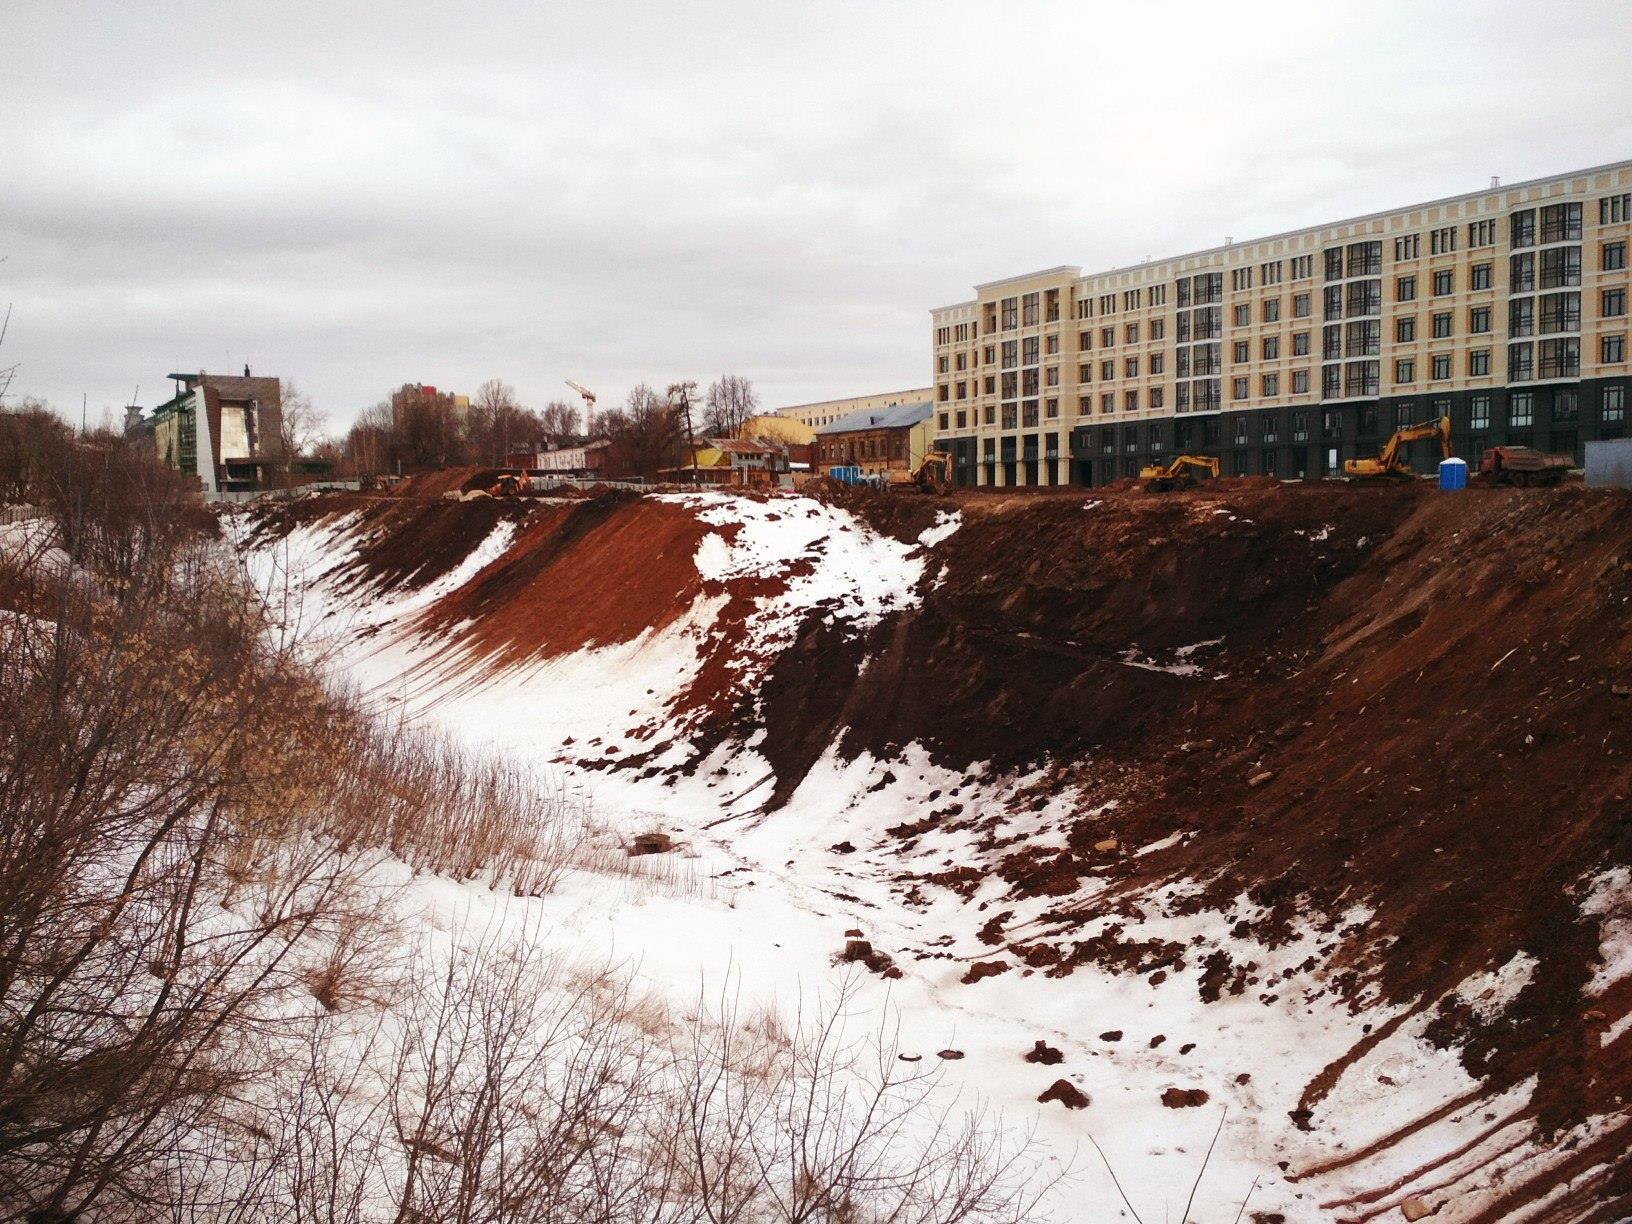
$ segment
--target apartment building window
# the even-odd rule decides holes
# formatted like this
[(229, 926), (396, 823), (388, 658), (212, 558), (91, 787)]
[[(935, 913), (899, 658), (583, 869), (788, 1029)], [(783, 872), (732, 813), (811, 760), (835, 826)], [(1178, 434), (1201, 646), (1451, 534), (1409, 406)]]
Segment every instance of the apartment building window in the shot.
[(1031, 336), (1023, 339), (1021, 343), (1021, 365), (1036, 365), (1039, 360), (1040, 348), (1039, 337)]
[(1149, 372), (1153, 375), (1162, 374), (1165, 368), (1165, 354), (1158, 352), (1149, 355)]
[(1308, 356), (1310, 352), (1310, 333), (1306, 331), (1293, 333), (1293, 356)]
[(1343, 313), (1343, 297), (1342, 286), (1328, 286), (1324, 291), (1323, 300), (1323, 318), (1328, 321), (1341, 318)]
[(1279, 375), (1275, 373), (1262, 375), (1261, 382), (1261, 394), (1265, 397), (1275, 397), (1279, 395)]
[(1263, 360), (1270, 361), (1278, 360), (1280, 355), (1280, 338), (1276, 336), (1267, 336), (1262, 339), (1261, 349)]
[(968, 367), (969, 355), (960, 351), (956, 356), (955, 361), (955, 369), (960, 372), (965, 371)]
[(1554, 247), (1541, 252), (1540, 273), (1540, 288), (1545, 289), (1580, 286), (1581, 281), (1581, 253), (1579, 247)]
[(1150, 305), (1153, 307), (1165, 305), (1167, 288), (1165, 284), (1151, 286), (1150, 291)]
[(1114, 293), (1101, 295), (1098, 300), (1099, 302), (1099, 310), (1101, 315), (1108, 315), (1115, 312), (1115, 308), (1116, 298)]
[(1468, 357), (1468, 373), (1470, 377), (1487, 377), (1490, 372), (1490, 350), (1486, 349), (1470, 351)]
[(1416, 410), (1414, 402), (1407, 402), (1396, 407), (1394, 414), (1395, 427), (1400, 428), (1412, 425), (1416, 416)]
[(1624, 420), (1625, 412), (1625, 387), (1606, 387), (1603, 392), (1601, 419), (1606, 422), (1619, 422)]
[(1310, 279), (1313, 274), (1313, 255), (1302, 255), (1291, 258), (1291, 276), (1293, 280), (1299, 280)]
[(956, 399), (965, 401), (968, 397), (968, 383), (965, 381), (959, 381), (956, 385)]
[(1477, 334), (1487, 333), (1491, 330), (1492, 322), (1492, 312), (1490, 306), (1471, 307), (1469, 314), (1469, 327), (1470, 333)]
[(1125, 376), (1131, 378), (1135, 378), (1139, 376), (1139, 358), (1136, 354), (1125, 359)]
[(1535, 209), (1530, 209), (1513, 213), (1510, 217), (1510, 232), (1509, 245), (1514, 248), (1523, 248), (1535, 245)]
[(1396, 384), (1408, 384), (1414, 381), (1414, 359), (1397, 359), (1394, 364), (1394, 380)]
[(1005, 370), (1017, 367), (1019, 363), (1019, 345), (1017, 341), (1009, 340), (1002, 343), (1002, 365)]
[(1534, 395), (1528, 391), (1512, 394), (1509, 404), (1509, 427), (1531, 427), (1534, 422)]
[(1266, 262), (1260, 266), (1261, 283), (1266, 286), (1282, 283), (1283, 275), (1283, 262), (1279, 260)]
[(988, 375), (983, 377), (983, 393), (990, 396), (996, 392), (996, 380), (995, 376)]
[(1115, 375), (1115, 365), (1113, 360), (1103, 360), (1100, 364), (1100, 377), (1101, 381), (1110, 381), (1114, 379)]
[(1299, 395), (1306, 395), (1309, 391), (1309, 371), (1305, 369), (1293, 371), (1292, 378), (1292, 393)]
[(1109, 392), (1101, 393), (1101, 414), (1114, 414), (1115, 400), (1114, 393)]
[(1238, 365), (1249, 361), (1249, 341), (1235, 341), (1232, 347), (1232, 361)]
[(1606, 271), (1623, 270), (1627, 267), (1627, 243), (1623, 241), (1603, 243), (1601, 250), (1601, 268)]
[(1343, 279), (1344, 258), (1342, 247), (1328, 249), (1323, 252), (1324, 262), (1324, 279), (1329, 282)]
[(1487, 219), (1468, 223), (1467, 229), (1468, 243), (1468, 248), (1475, 248), (1494, 245), (1496, 241), (1496, 223), (1494, 219)]
[(1232, 379), (1232, 400), (1246, 400), (1249, 395), (1249, 379), (1244, 376), (1239, 376)]
[(944, 374), (948, 372), (948, 356), (942, 355), (937, 358), (937, 373)]
[(1380, 314), (1381, 310), (1381, 285), (1379, 281), (1370, 280), (1350, 282), (1347, 288), (1346, 301), (1346, 315), (1350, 317)]
[(1050, 366), (1045, 368), (1044, 375), (1044, 385), (1050, 387), (1055, 387), (1059, 385), (1059, 371), (1057, 366)]
[(1294, 295), (1293, 302), (1293, 312), (1294, 318), (1308, 318), (1311, 313), (1311, 296), (1308, 292)]
[(1534, 343), (1526, 342), (1508, 345), (1508, 382), (1530, 381), (1534, 376)]
[(1322, 413), (1322, 425), (1324, 436), (1334, 436), (1340, 432), (1340, 413), (1334, 410), (1327, 410)]
[(996, 418), (996, 409), (992, 406), (986, 406), (983, 410), (983, 423), (987, 426), (994, 426)]
[(1025, 294), (1022, 300), (1023, 326), (1036, 326), (1040, 320), (1040, 298), (1038, 293)]
[(1115, 330), (1114, 326), (1101, 327), (1100, 334), (1100, 347), (1105, 348), (1115, 347)]
[(1161, 409), (1164, 405), (1165, 399), (1164, 388), (1159, 385), (1150, 389), (1149, 399), (1151, 409)]
[(1543, 296), (1540, 300), (1540, 331), (1544, 334), (1580, 331), (1580, 293), (1557, 293)]
[(1600, 363), (1605, 364), (1623, 364), (1626, 360), (1625, 354), (1626, 338), (1624, 334), (1607, 334), (1600, 337)]
[(1050, 323), (1060, 321), (1060, 291), (1056, 289), (1049, 289), (1045, 295), (1045, 321)]
[(1012, 399), (1017, 397), (1019, 393), (1019, 385), (1017, 372), (1008, 371), (1001, 374), (1001, 399)]
[(1541, 242), (1545, 244), (1580, 240), (1582, 224), (1582, 205), (1578, 202), (1545, 205), (1541, 211)]
[(1599, 225), (1622, 223), (1632, 218), (1632, 193), (1622, 193), (1601, 198), (1599, 202)]
[(1414, 341), (1416, 337), (1416, 316), (1404, 316), (1396, 318), (1396, 343), (1409, 343)]
[(1132, 289), (1123, 292), (1123, 311), (1139, 309), (1142, 304), (1142, 289)]
[(987, 366), (995, 365), (996, 360), (996, 347), (992, 345), (986, 345), (984, 351), (983, 364)]
[(1079, 352), (1086, 352), (1091, 351), (1092, 347), (1092, 334), (1091, 330), (1084, 330), (1079, 332)]
[(946, 412), (940, 412), (938, 420), (938, 427), (941, 432), (947, 432), (950, 428), (950, 415)]
[(1235, 428), (1234, 441), (1237, 446), (1245, 445), (1248, 441), (1248, 426), (1246, 417), (1238, 417), (1235, 421)]
[(956, 428), (960, 430), (967, 428), (969, 415), (967, 410), (959, 409), (956, 414)]
[(1381, 272), (1381, 241), (1359, 241), (1349, 244), (1346, 249), (1347, 258), (1346, 263), (1347, 276), (1351, 278), (1363, 276), (1379, 276)]
[(1435, 255), (1453, 253), (1456, 249), (1456, 231), (1454, 226), (1437, 228), (1431, 232), (1431, 254)]
[(1021, 428), (1036, 428), (1039, 423), (1039, 406), (1037, 400), (1031, 399), (1022, 402)]
[(1329, 325), (1323, 328), (1323, 360), (1328, 361), (1340, 360), (1342, 356), (1342, 325)]
[(1125, 334), (1124, 338), (1126, 343), (1131, 344), (1138, 343), (1140, 338), (1140, 326), (1138, 322), (1131, 322), (1125, 325)]
[(1057, 355), (1059, 351), (1059, 336), (1056, 334), (1050, 334), (1044, 338), (1044, 353), (1047, 355)]
[(1474, 395), (1470, 401), (1469, 425), (1472, 430), (1488, 430), (1490, 426), (1491, 396), (1487, 395)]
[(1433, 272), (1433, 296), (1444, 296), (1453, 292), (1453, 272), (1449, 269), (1444, 269)]
[(1011, 430), (1018, 427), (1018, 407), (1014, 404), (1007, 404), (1002, 406), (1002, 429)]
[(1247, 326), (1250, 322), (1250, 305), (1245, 303), (1234, 305), (1233, 312), (1233, 326), (1238, 327)]
[(1624, 316), (1626, 312), (1626, 290), (1621, 288), (1603, 290), (1601, 294), (1601, 316), (1606, 318)]
[(1007, 331), (1016, 329), (1019, 325), (1018, 298), (1003, 298), (1001, 303), (1002, 321), (1002, 330)]
[(1253, 271), (1251, 267), (1232, 270), (1231, 277), (1233, 291), (1239, 291), (1250, 289), (1253, 284)]
[(1534, 252), (1524, 252), (1510, 256), (1510, 278), (1509, 291), (1513, 293), (1533, 292), (1535, 288), (1535, 272), (1536, 264)]
[(1078, 412), (1079, 416), (1086, 416), (1090, 415), (1092, 408), (1092, 397), (1088, 395), (1079, 396), (1079, 403)]
[(1417, 296), (1416, 287), (1416, 277), (1412, 275), (1398, 277), (1396, 281), (1396, 301), (1401, 302), (1415, 301)]
[(1578, 338), (1541, 340), (1539, 344), (1539, 376), (1543, 379), (1574, 378), (1580, 375), (1580, 343)]
[(1489, 290), (1493, 283), (1493, 266), (1489, 261), (1471, 266), (1470, 272), (1470, 289), (1475, 290)]
[[(1261, 420), (1262, 430), (1262, 441), (1266, 443), (1277, 443), (1279, 439), (1278, 421), (1275, 413), (1262, 414)], [(1273, 470), (1266, 467), (1266, 471)]]
[(1509, 319), (1508, 332), (1511, 337), (1524, 337), (1533, 335), (1535, 327), (1535, 298), (1521, 298), (1512, 300), (1509, 305)]
[(949, 395), (950, 389), (949, 384), (941, 383), (938, 387), (938, 398), (941, 402), (945, 402), (949, 400)]
[(1414, 259), (1420, 257), (1420, 234), (1414, 234), (1394, 238), (1394, 258), (1396, 262)]
[(1278, 322), (1281, 317), (1281, 300), (1277, 298), (1265, 299), (1262, 305), (1262, 321), (1268, 323)]
[(1573, 423), (1579, 420), (1579, 392), (1573, 388), (1561, 388), (1557, 392), (1552, 411), (1552, 420), (1556, 423)]
[(1452, 336), (1452, 315), (1449, 311), (1432, 314), (1432, 337), (1437, 338), (1446, 338)]
[(1039, 389), (1039, 377), (1037, 368), (1026, 368), (1021, 371), (1021, 396), (1035, 396)]
[(1309, 438), (1309, 414), (1305, 411), (1295, 411), (1292, 415), (1292, 427), (1293, 439), (1295, 443), (1307, 442)]
[(1165, 338), (1165, 319), (1158, 318), (1150, 321), (1150, 339), (1153, 341), (1159, 341)]
[(1139, 406), (1139, 393), (1137, 389), (1133, 389), (1125, 392), (1124, 399), (1125, 410), (1129, 412), (1134, 412), (1138, 410)]

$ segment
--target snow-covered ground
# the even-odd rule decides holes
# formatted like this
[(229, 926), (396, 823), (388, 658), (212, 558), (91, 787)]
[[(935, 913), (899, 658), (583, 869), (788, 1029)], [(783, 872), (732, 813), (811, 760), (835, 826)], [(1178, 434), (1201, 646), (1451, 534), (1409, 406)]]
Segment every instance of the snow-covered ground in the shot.
[[(592, 802), (598, 818), (625, 834), (661, 829), (683, 845), (652, 877), (577, 871), (549, 897), (519, 900), (439, 879), (411, 885), (427, 923), (519, 924), (545, 930), (565, 954), (628, 963), (642, 988), (678, 1003), (724, 989), (785, 1013), (850, 969), (835, 962), (852, 927), (896, 961), (900, 978), (869, 977), (858, 1002), (899, 1013), (903, 1051), (932, 1059), (943, 1049), (963, 1052), (944, 1066), (950, 1083), (1001, 1112), (1004, 1126), (1034, 1130), (1049, 1163), (1074, 1170), (1050, 1204), (1055, 1218), (1080, 1222), (1130, 1218), (1106, 1169), (1109, 1162), (1141, 1219), (1177, 1221), (1206, 1160), (1190, 1221), (1215, 1224), (1276, 1212), (1290, 1222), (1360, 1216), (1366, 1209), (1327, 1210), (1320, 1203), (1386, 1184), (1425, 1160), (1472, 1141), (1468, 1165), (1503, 1138), (1478, 1139), (1492, 1102), (1449, 1113), (1410, 1142), (1304, 1180), (1298, 1172), (1333, 1161), (1474, 1088), (1452, 1056), (1422, 1040), (1423, 1016), (1403, 1022), (1343, 1075), (1308, 1134), (1287, 1118), (1310, 1079), (1389, 1015), (1352, 1016), (1319, 994), (1319, 970), (1295, 973), (1267, 1004), (1256, 990), (1203, 1004), (1197, 990), (1200, 956), (1159, 983), (1085, 966), (1062, 978), (1030, 970), (975, 934), (999, 910), (1012, 910), (1011, 934), (1040, 915), (1042, 903), (1007, 901), (1001, 881), (989, 878), (969, 900), (943, 888), (903, 896), (901, 844), (883, 831), (927, 814), (931, 792), (1002, 812), (1006, 795), (1038, 779), (938, 768), (913, 746), (891, 761), (826, 755), (781, 809), (766, 812), (772, 769), (752, 744), (727, 743), (698, 759), (669, 708), (701, 667), (700, 653), (726, 599), (709, 593), (661, 630), (474, 680), (442, 643), (431, 646), (402, 631), (416, 613), (469, 580), (510, 545), (514, 524), (502, 523), (456, 570), (416, 593), (369, 594), (332, 581), (351, 552), (349, 519), (338, 519), (247, 554), (254, 575), (286, 623), (345, 680), (404, 714), (550, 769)], [(712, 527), (694, 561), (712, 582), (782, 576), (748, 619), (744, 664), (781, 650), (811, 607), (859, 626), (921, 599), (928, 549), (959, 529), (949, 514), (913, 546), (880, 537), (844, 511), (805, 498), (672, 497)], [(1217, 915), (1172, 916), (1158, 895), (1085, 926), (1082, 937), (1119, 922), (1126, 937), (1199, 945), (1222, 938)], [(1318, 941), (1312, 922), (1306, 938), (1276, 950), (1236, 944), (1236, 961), (1255, 960), (1264, 981), (1307, 960)], [(915, 870), (965, 861), (966, 833), (929, 830), (909, 850)], [(1064, 1077), (1092, 1099), (1078, 1112), (1036, 1097)], [(1026, 816), (1039, 836), (1075, 803), (1066, 793)], [(589, 767), (657, 748), (656, 771)], [(1204, 1105), (1170, 1109), (1161, 1098), (1171, 1088), (1205, 1092)], [(1518, 964), (1474, 990), (1513, 991), (1528, 967)], [(1056, 1067), (1022, 1059), (1040, 1038), (1065, 1056)], [(1007, 971), (965, 985), (971, 963), (1004, 961)], [(1458, 1220), (1475, 1203), (1451, 1203), (1435, 1219)], [(1168, 670), (1196, 669), (1183, 650)]]

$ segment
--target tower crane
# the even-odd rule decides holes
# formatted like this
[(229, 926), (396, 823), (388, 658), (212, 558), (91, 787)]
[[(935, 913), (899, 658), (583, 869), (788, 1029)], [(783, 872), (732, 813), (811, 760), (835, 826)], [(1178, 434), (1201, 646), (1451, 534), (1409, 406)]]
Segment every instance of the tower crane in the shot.
[(596, 395), (590, 389), (571, 379), (567, 379), (566, 384), (580, 395), (584, 402), (585, 412), (584, 433), (589, 436), (593, 430)]

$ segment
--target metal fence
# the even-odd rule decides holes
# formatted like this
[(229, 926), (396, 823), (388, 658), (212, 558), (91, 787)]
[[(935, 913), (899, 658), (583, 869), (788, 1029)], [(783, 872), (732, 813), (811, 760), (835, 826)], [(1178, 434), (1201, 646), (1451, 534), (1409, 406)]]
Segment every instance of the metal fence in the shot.
[(295, 497), (311, 492), (326, 491), (360, 491), (363, 482), (355, 480), (348, 480), (316, 482), (269, 490), (234, 491), (220, 490), (204, 493), (205, 500), (212, 503), (233, 504), (266, 499), (279, 499)]
[(16, 505), (12, 506), (0, 506), (0, 525), (5, 525), (19, 523), (45, 517), (45, 511), (30, 505)]

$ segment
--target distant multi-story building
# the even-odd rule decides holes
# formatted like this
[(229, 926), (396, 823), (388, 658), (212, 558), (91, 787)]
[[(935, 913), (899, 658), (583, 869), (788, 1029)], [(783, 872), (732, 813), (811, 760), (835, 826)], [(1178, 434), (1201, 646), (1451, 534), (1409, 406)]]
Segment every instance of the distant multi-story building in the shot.
[(892, 472), (910, 472), (922, 463), (932, 445), (933, 429), (933, 406), (929, 400), (881, 408), (856, 410), (814, 430), (813, 465), (820, 472), (837, 467), (853, 467), (868, 475), (888, 477)]
[(273, 377), (252, 377), (247, 366), (243, 376), (180, 373), (169, 375), (177, 384), (176, 393), (144, 419), (139, 410), (126, 409), (126, 433), (151, 434), (158, 459), (173, 468), (198, 477), (206, 492), (244, 492), (272, 488), (283, 456), (280, 379)]
[[(1624, 162), (1378, 213), (1094, 274), (1063, 266), (976, 286), (976, 298), (932, 311), (937, 444), (952, 453), (958, 483), (988, 485), (1104, 484), (1183, 451), (1219, 455), (1225, 474), (1313, 477), (1341, 474), (1344, 459), (1374, 454), (1399, 425), (1449, 414), (1457, 453), (1474, 458), (1488, 445), (1509, 443), (1580, 455), (1585, 441), (1625, 434), (1628, 391), (1628, 245), (1632, 238), (1632, 162)], [(1417, 460), (1426, 469), (1433, 444), (1417, 442)]]
[(774, 410), (775, 414), (796, 420), (813, 429), (817, 429), (858, 411), (890, 408), (905, 404), (929, 401), (933, 395), (933, 388), (925, 387), (780, 407)]

